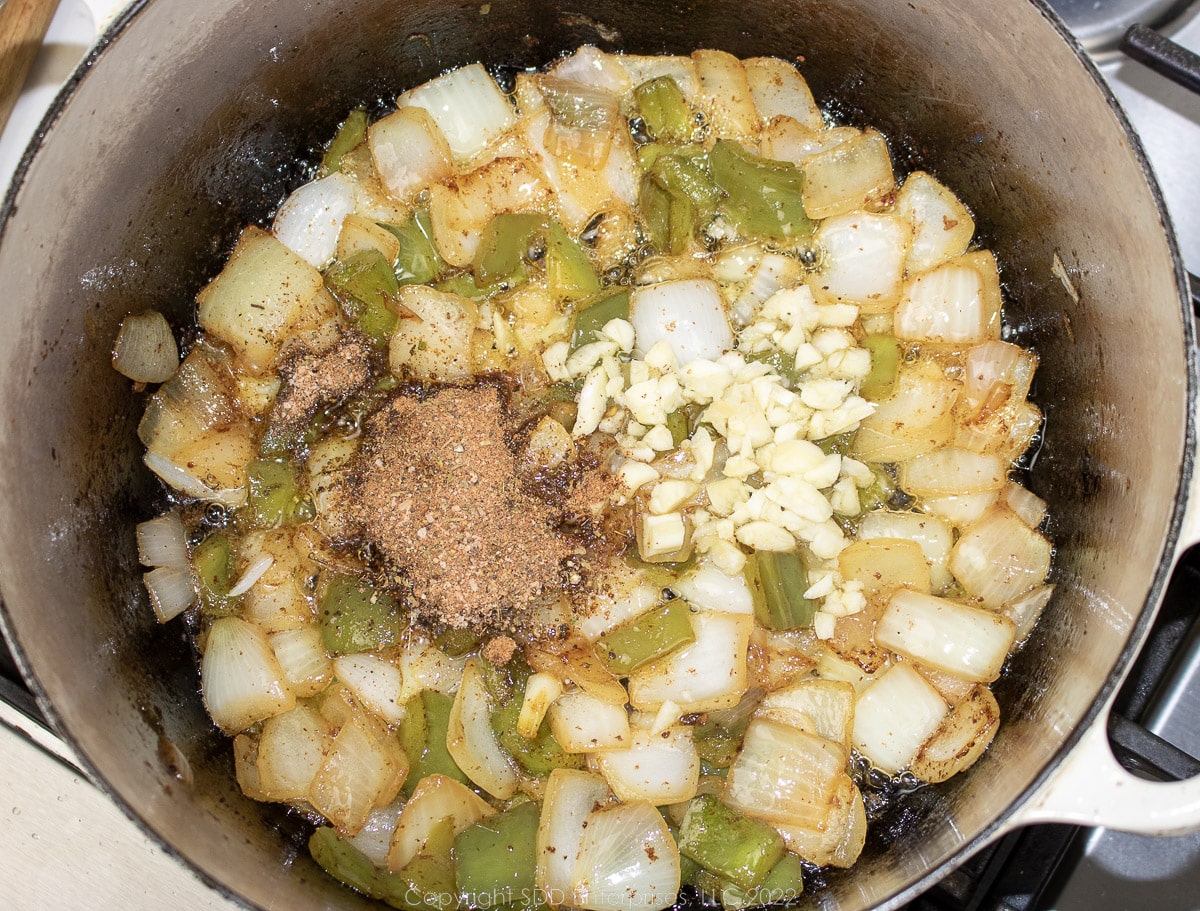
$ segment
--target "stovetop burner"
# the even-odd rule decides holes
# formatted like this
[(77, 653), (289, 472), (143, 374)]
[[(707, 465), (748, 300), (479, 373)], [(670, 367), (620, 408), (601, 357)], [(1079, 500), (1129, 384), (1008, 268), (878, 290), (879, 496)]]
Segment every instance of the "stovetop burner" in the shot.
[(1058, 13), (1085, 49), (1093, 56), (1112, 54), (1116, 52), (1122, 36), (1130, 25), (1137, 23), (1152, 27), (1163, 27), (1169, 25), (1190, 5), (1188, 0), (1047, 0), (1048, 4)]

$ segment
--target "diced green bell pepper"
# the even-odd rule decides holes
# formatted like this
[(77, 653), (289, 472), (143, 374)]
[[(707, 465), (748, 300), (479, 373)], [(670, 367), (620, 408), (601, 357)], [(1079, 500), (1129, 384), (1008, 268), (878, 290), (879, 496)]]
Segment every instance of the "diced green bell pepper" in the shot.
[(846, 432), (815, 441), (817, 446), (826, 454), (833, 454), (844, 455), (848, 454), (853, 445), (857, 431), (851, 430)]
[(601, 289), (600, 281), (586, 253), (580, 245), (555, 221), (550, 224), (546, 233), (546, 253), (545, 264), (548, 289), (557, 300), (577, 301), (598, 293)]
[(399, 284), (430, 284), (436, 280), (444, 266), (433, 240), (432, 224), (428, 212), (424, 209), (415, 211), (409, 221), (402, 225), (383, 224), (400, 242), (400, 252), (394, 265), (395, 276)]
[(345, 260), (333, 264), (325, 274), (326, 282), (362, 332), (378, 346), (386, 345), (394, 331), (398, 316), (394, 311), (399, 285), (392, 266), (378, 250), (357, 251)]
[(431, 690), (424, 690), (408, 699), (399, 735), (402, 747), (411, 765), (403, 787), (405, 795), (409, 796), (422, 779), (433, 774), (439, 774), (469, 785), (469, 780), (450, 755), (446, 747), (449, 718), (454, 698)]
[(866, 335), (861, 344), (870, 352), (871, 371), (861, 384), (860, 393), (866, 400), (878, 402), (888, 397), (892, 393), (902, 356), (900, 344), (895, 337), (888, 335)]
[(794, 356), (783, 351), (775, 349), (745, 356), (747, 361), (764, 363), (769, 366), (785, 380), (785, 384), (790, 387), (794, 386), (800, 378), (795, 368), (795, 360)]
[(397, 874), (378, 869), (362, 852), (338, 836), (335, 829), (329, 826), (318, 828), (309, 839), (309, 850), (315, 861), (328, 873), (343, 884), (402, 911), (453, 911), (457, 904), (457, 890), (451, 853), (454, 840), (452, 820), (447, 819), (433, 828), (423, 850)]
[(396, 645), (400, 640), (404, 624), (396, 600), (386, 592), (377, 591), (355, 578), (341, 575), (332, 575), (323, 579), (319, 600), (323, 644), (330, 654), (339, 655), (378, 650)]
[[(486, 299), (509, 288), (509, 284), (503, 282), (480, 287), (471, 271), (464, 271), (442, 280), (435, 285), (436, 289), (445, 293), (455, 294), (478, 302)], [(518, 284), (527, 280), (523, 271), (519, 278), (513, 281)]]
[(516, 283), (515, 278), (528, 259), (531, 246), (543, 243), (549, 220), (546, 216), (538, 213), (510, 213), (495, 216), (484, 230), (472, 266), (476, 285), (481, 288), (503, 282), (511, 285)]
[(338, 130), (322, 158), (320, 171), (323, 176), (340, 171), (342, 157), (355, 148), (366, 139), (368, 120), (365, 109), (360, 108), (353, 110)]
[(667, 415), (666, 426), (671, 433), (673, 446), (677, 448), (689, 437), (689, 415), (683, 408), (679, 408)]
[(691, 140), (695, 127), (695, 118), (679, 86), (671, 76), (660, 76), (634, 88), (634, 99), (638, 113), (652, 139), (663, 142), (684, 143)]
[(744, 889), (736, 884), (722, 879), (702, 869), (696, 878), (703, 883), (706, 896), (714, 902), (719, 902), (726, 911), (738, 911), (742, 909), (794, 902), (803, 892), (802, 867), (800, 859), (797, 855), (788, 853), (784, 855), (759, 885), (751, 889)]
[(231, 598), (229, 594), (232, 584), (232, 552), (229, 538), (221, 532), (213, 532), (203, 539), (193, 552), (192, 559), (193, 569), (198, 580), (201, 611), (206, 615), (214, 619), (234, 613), (240, 598)]
[(248, 507), (251, 520), (256, 528), (268, 529), (303, 521), (311, 517), (311, 504), (302, 498), (296, 470), (290, 462), (261, 459), (254, 459), (247, 465), (249, 484)]
[(803, 172), (793, 164), (765, 159), (747, 152), (736, 141), (718, 140), (709, 155), (712, 178), (726, 195), (722, 208), (723, 214), (744, 233), (774, 238), (788, 238), (810, 234), (814, 226), (805, 213), (802, 197)]
[(501, 905), (532, 906), (535, 889), (535, 847), (539, 816), (538, 803), (527, 802), (487, 818), (463, 831), (455, 840), (453, 850), (459, 899), (465, 906), (485, 908)]
[(352, 845), (339, 838), (335, 829), (325, 825), (315, 830), (309, 840), (308, 847), (313, 858), (326, 872), (344, 884), (360, 892), (375, 898), (379, 897), (379, 871), (369, 859)]
[(457, 628), (448, 626), (434, 635), (434, 643), (440, 650), (450, 657), (459, 658), (476, 651), (482, 641), (481, 635), (475, 631), (467, 628)]
[(612, 319), (629, 319), (630, 311), (630, 293), (628, 288), (618, 288), (607, 291), (596, 300), (577, 310), (575, 314), (570, 346), (572, 352), (586, 344), (596, 341), (596, 332), (600, 330)]
[(751, 889), (760, 883), (785, 853), (783, 839), (772, 827), (739, 813), (722, 803), (716, 796), (705, 794), (692, 799), (680, 827), (679, 846), (681, 854), (691, 858), (711, 872), (746, 889)]
[(544, 777), (557, 768), (581, 769), (584, 765), (584, 756), (567, 753), (553, 736), (548, 723), (544, 718), (535, 738), (527, 739), (517, 732), (517, 725), (524, 698), (527, 681), (533, 670), (520, 658), (515, 656), (502, 668), (484, 666), (484, 680), (492, 699), (491, 726), (502, 748), (508, 752), (525, 772), (535, 777)]
[(682, 646), (695, 641), (695, 634), (690, 621), (691, 607), (681, 598), (676, 598), (621, 624), (604, 633), (597, 641), (596, 650), (601, 659), (615, 675), (624, 676)]
[(804, 593), (809, 587), (808, 572), (802, 557), (797, 552), (780, 552), (760, 551), (747, 561), (746, 575), (754, 601), (756, 618), (761, 625), (771, 630), (787, 630), (811, 626), (817, 605), (816, 600), (804, 598)]
[(706, 159), (675, 154), (658, 155), (643, 177), (639, 189), (639, 204), (652, 242), (663, 253), (680, 254), (687, 250), (694, 235), (711, 221), (719, 203), (720, 192), (706, 168)]

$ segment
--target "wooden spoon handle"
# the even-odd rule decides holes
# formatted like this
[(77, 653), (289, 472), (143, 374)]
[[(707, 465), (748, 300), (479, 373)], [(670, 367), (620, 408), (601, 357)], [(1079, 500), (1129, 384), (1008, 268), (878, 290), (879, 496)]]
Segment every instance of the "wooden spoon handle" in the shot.
[(4, 126), (23, 87), (26, 77), (40, 47), (58, 4), (58, 0), (7, 0), (0, 8), (0, 130)]

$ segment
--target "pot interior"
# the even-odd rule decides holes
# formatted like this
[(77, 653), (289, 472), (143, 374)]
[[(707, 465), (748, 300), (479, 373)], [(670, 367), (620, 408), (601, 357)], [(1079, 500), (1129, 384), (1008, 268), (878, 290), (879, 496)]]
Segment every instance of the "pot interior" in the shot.
[(145, 400), (109, 367), (110, 342), (126, 313), (160, 308), (178, 329), (191, 324), (194, 293), (216, 272), (244, 223), (265, 223), (348, 110), (362, 103), (383, 111), (398, 92), (466, 61), (535, 67), (584, 42), (634, 52), (688, 52), (698, 46), (798, 59), (818, 101), (847, 122), (877, 125), (891, 138), (899, 170), (926, 168), (952, 187), (976, 214), (980, 236), (1001, 262), (1012, 338), (1042, 355), (1034, 398), (1049, 416), (1031, 484), (1050, 504), (1058, 589), (1047, 617), (997, 690), (1007, 721), (991, 750), (970, 772), (901, 803), (873, 833), (861, 862), (805, 901), (827, 908), (859, 909), (893, 902), (980, 844), (1052, 763), (1122, 666), (1160, 591), (1178, 520), (1179, 477), (1190, 472), (1191, 326), (1181, 302), (1172, 244), (1138, 156), (1102, 90), (1040, 8), (1023, 3), (878, 4), (867, 0), (657, 0), (653, 3), (426, 0), (310, 0), (302, 5), (262, 0), (155, 0), (135, 10), (62, 103), (11, 202), (0, 250), (5, 299), (0, 311), (0, 486), (0, 573), (8, 632), (53, 717), (116, 797), (205, 877), (260, 907), (367, 907), (308, 861), (301, 830), (276, 810), (239, 796), (228, 743), (208, 722), (197, 694), (197, 660), (181, 622), (156, 626), (140, 583), (132, 526), (163, 506), (157, 483), (141, 465), (135, 427)]

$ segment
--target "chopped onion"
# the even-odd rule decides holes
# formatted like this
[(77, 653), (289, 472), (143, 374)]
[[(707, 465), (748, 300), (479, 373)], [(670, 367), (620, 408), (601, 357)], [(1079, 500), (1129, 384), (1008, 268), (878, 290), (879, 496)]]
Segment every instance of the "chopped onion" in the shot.
[(186, 495), (200, 500), (216, 502), (228, 507), (235, 508), (245, 502), (248, 490), (244, 485), (232, 488), (215, 489), (190, 473), (169, 459), (151, 451), (147, 451), (143, 458), (146, 465), (168, 485)]
[(877, 404), (874, 413), (863, 419), (853, 445), (852, 454), (858, 459), (879, 462), (899, 462), (930, 452), (950, 442), (954, 428), (952, 411), (958, 392), (958, 385), (934, 369), (922, 364), (902, 368), (897, 373), (894, 389), (890, 396)]
[(342, 840), (353, 846), (367, 857), (379, 869), (386, 869), (389, 848), (404, 801), (399, 798), (389, 804), (372, 810), (362, 828), (354, 836), (342, 836)]
[(630, 77), (618, 58), (599, 50), (592, 45), (585, 45), (580, 47), (573, 53), (555, 63), (549, 70), (555, 76), (620, 94), (632, 87)]
[(769, 57), (745, 59), (744, 67), (753, 102), (764, 126), (778, 116), (787, 116), (793, 118), (807, 128), (816, 131), (824, 128), (824, 118), (807, 83), (797, 69), (785, 60)]
[(894, 188), (895, 184), (887, 141), (877, 130), (869, 129), (848, 140), (811, 156), (804, 161), (805, 179), (803, 193), (805, 210), (810, 218), (822, 219), (846, 214), (884, 196)]
[(1047, 516), (1047, 505), (1045, 501), (1027, 488), (1015, 482), (1009, 482), (1001, 492), (1001, 500), (1030, 528), (1037, 529)]
[(968, 698), (949, 712), (933, 735), (926, 741), (910, 765), (910, 769), (919, 779), (932, 783), (942, 782), (971, 766), (989, 746), (1000, 724), (1000, 710), (991, 690), (984, 686), (976, 686)]
[(961, 256), (909, 280), (904, 286), (895, 316), (895, 335), (901, 339), (924, 342), (961, 344), (981, 342), (999, 336), (1001, 294), (994, 256), (987, 250)]
[(860, 694), (856, 702), (853, 731), (853, 746), (885, 772), (893, 773), (907, 767), (921, 746), (938, 727), (949, 710), (941, 696), (914, 668), (907, 664), (896, 664), (888, 669)]
[(932, 590), (936, 593), (943, 591), (952, 581), (948, 563), (951, 549), (954, 542), (953, 531), (946, 522), (935, 516), (911, 512), (898, 512), (886, 510), (874, 510), (865, 514), (859, 524), (858, 536), (861, 541), (876, 538), (908, 539), (915, 542), (920, 546), (929, 566)]
[(715, 360), (733, 347), (733, 338), (725, 312), (723, 300), (717, 285), (709, 280), (666, 281), (655, 285), (636, 288), (631, 294), (630, 319), (636, 331), (635, 354), (644, 355), (660, 341), (665, 341), (670, 345), (679, 365), (683, 366), (698, 358)]
[(189, 566), (186, 564), (182, 566), (160, 566), (143, 575), (143, 580), (158, 622), (165, 623), (182, 613), (195, 603), (197, 595), (196, 581)]
[(950, 495), (935, 497), (925, 497), (922, 502), (924, 508), (928, 513), (939, 516), (958, 528), (962, 528), (975, 522), (996, 503), (1000, 492), (993, 490), (972, 494)]
[(972, 347), (967, 353), (964, 368), (964, 405), (968, 408), (968, 418), (978, 418), (981, 409), (997, 410), (995, 400), (1000, 397), (1003, 403), (1023, 400), (1027, 397), (1037, 365), (1036, 355), (1011, 343), (993, 339)]
[(505, 800), (513, 796), (517, 789), (518, 777), (511, 758), (505, 753), (491, 727), (490, 714), (490, 698), (483, 682), (477, 659), (471, 659), (466, 664), (460, 686), (450, 713), (447, 734), (447, 750), (463, 772), (476, 784), (494, 797)]
[(552, 906), (562, 903), (571, 892), (572, 878), (589, 816), (607, 804), (611, 795), (603, 779), (593, 773), (559, 768), (551, 771), (546, 782), (536, 842), (536, 884)]
[(364, 716), (355, 714), (344, 724), (331, 745), (326, 759), (311, 785), (309, 799), (314, 808), (345, 833), (353, 835), (362, 829), (374, 808), (390, 803), (398, 792), (408, 771), (408, 761), (396, 737)]
[(243, 616), (268, 634), (305, 627), (312, 623), (314, 611), (313, 596), (303, 587), (302, 580), (312, 572), (312, 563), (301, 557), (288, 530), (280, 529), (266, 532), (251, 532), (242, 540), (240, 558), (261, 566), (269, 557), (270, 561), (261, 572), (254, 585), (244, 592)]
[(351, 691), (362, 706), (390, 724), (396, 724), (404, 719), (403, 686), (400, 668), (381, 658), (366, 654), (341, 655), (333, 660), (333, 674)]
[(237, 617), (225, 617), (215, 621), (209, 631), (201, 667), (201, 683), (205, 705), (214, 722), (227, 734), (234, 734), (257, 722), (291, 709), (295, 704), (295, 696), (286, 683), (283, 672), (264, 634), (253, 625)]
[(598, 751), (625, 748), (631, 743), (631, 733), (628, 716), (624, 707), (603, 701), (582, 690), (574, 690), (563, 693), (550, 707), (547, 714), (552, 735), (567, 753), (590, 753)]
[(752, 616), (714, 611), (699, 611), (689, 615), (696, 640), (633, 672), (628, 679), (630, 702), (638, 710), (655, 712), (667, 701), (674, 701), (686, 713), (703, 712), (735, 705), (748, 688), (747, 651), (754, 624)]
[(647, 802), (633, 802), (594, 811), (588, 818), (579, 849), (579, 856), (571, 877), (570, 906), (587, 911), (656, 911), (669, 907), (674, 903), (680, 884), (680, 860), (676, 843), (659, 811)]
[(696, 794), (700, 771), (700, 763), (690, 728), (675, 725), (659, 736), (648, 730), (634, 730), (628, 748), (601, 752), (596, 756), (596, 765), (617, 798), (624, 802), (644, 800), (657, 806), (689, 800)]
[(426, 636), (410, 633), (400, 656), (400, 664), (405, 686), (404, 701), (425, 688), (446, 695), (453, 695), (457, 692), (469, 655), (453, 659), (436, 647)]
[(516, 729), (519, 734), (528, 739), (535, 739), (550, 706), (563, 692), (563, 683), (551, 673), (537, 672), (528, 678)]
[(310, 624), (296, 629), (284, 630), (268, 635), (269, 642), (289, 685), (299, 698), (315, 695), (326, 686), (330, 679), (332, 662), (324, 647), (320, 629)]
[(203, 342), (197, 342), (176, 372), (150, 399), (138, 428), (138, 437), (150, 450), (168, 458), (205, 432), (235, 419), (238, 413), (228, 393), (226, 383), (228, 376), (227, 358)]
[(754, 104), (745, 69), (738, 58), (724, 51), (706, 49), (693, 52), (691, 56), (694, 63), (699, 87), (697, 102), (706, 115), (713, 133), (719, 138), (748, 139), (757, 135), (759, 125), (759, 116)]
[(969, 594), (979, 599), (988, 607), (997, 608), (1043, 582), (1049, 572), (1052, 550), (1050, 542), (1005, 506), (997, 506), (963, 532), (951, 553), (950, 567), (958, 581)]
[(412, 316), (399, 319), (389, 347), (389, 360), (393, 373), (400, 375), (407, 373), (422, 378), (446, 382), (466, 380), (472, 375), (472, 342), (478, 319), (478, 311), (473, 301), (453, 294), (444, 293), (426, 285), (407, 285), (400, 290), (400, 303)]
[(907, 221), (892, 215), (856, 212), (826, 219), (817, 230), (816, 239), (822, 248), (821, 271), (811, 282), (815, 295), (857, 304), (867, 312), (880, 312), (892, 309), (899, 298), (905, 257), (911, 240), (912, 230)]
[(172, 511), (141, 523), (136, 528), (136, 535), (139, 559), (144, 566), (155, 567), (185, 567), (189, 565), (186, 531), (179, 515)]
[(275, 558), (269, 554), (263, 554), (256, 558), (244, 572), (241, 577), (229, 591), (229, 597), (234, 598), (239, 597), (249, 591), (253, 586), (272, 566)]
[(780, 721), (786, 716), (772, 716), (773, 712), (783, 711), (801, 716), (807, 720), (807, 727), (801, 727), (827, 740), (849, 746), (853, 724), (855, 697), (855, 688), (849, 682), (811, 678), (768, 693), (760, 703), (759, 714), (763, 717), (774, 717)]
[(239, 787), (244, 794), (251, 799), (263, 801), (268, 799), (262, 792), (259, 785), (259, 776), (257, 766), (257, 758), (258, 740), (257, 735), (250, 735), (242, 733), (234, 737), (232, 746), (235, 766), (235, 776)]
[(810, 827), (781, 825), (777, 827), (785, 842), (787, 849), (809, 862), (820, 866), (851, 867), (864, 847), (867, 828), (865, 808), (860, 791), (848, 775), (842, 775), (839, 780), (829, 804), (827, 816), (818, 826)]
[(766, 718), (755, 717), (747, 728), (741, 750), (729, 771), (724, 798), (729, 805), (751, 816), (775, 824), (809, 827), (820, 825), (826, 818), (836, 785), (848, 758), (846, 747), (795, 727)]
[(136, 382), (147, 383), (161, 383), (170, 379), (179, 366), (179, 351), (171, 329), (164, 316), (155, 310), (128, 316), (121, 323), (114, 346), (111, 365), (120, 373)]
[(1015, 628), (1011, 620), (997, 612), (903, 589), (894, 593), (875, 627), (875, 643), (918, 662), (972, 681), (989, 682), (997, 677), (1014, 639)]
[(852, 141), (861, 136), (861, 131), (853, 127), (834, 127), (825, 129), (813, 130), (791, 117), (779, 116), (772, 121), (763, 132), (761, 146), (762, 155), (772, 159), (790, 162), (803, 167), (809, 158), (827, 151), (843, 143)]
[(259, 744), (257, 762), (260, 790), (269, 800), (280, 801), (298, 800), (306, 797), (315, 777), (323, 765), (331, 738), (328, 723), (311, 707), (299, 703), (293, 709), (268, 719), (264, 722)]
[(905, 267), (910, 274), (925, 271), (965, 252), (974, 234), (975, 224), (968, 210), (951, 191), (926, 172), (917, 171), (908, 175), (896, 196), (896, 213), (910, 221), (915, 230)]
[(392, 196), (402, 200), (430, 185), (453, 175), (452, 153), (445, 137), (430, 113), (421, 107), (403, 107), (371, 125), (368, 132), (368, 143), (376, 168), (385, 187)]
[(797, 259), (781, 254), (768, 252), (762, 254), (733, 306), (731, 317), (740, 324), (747, 324), (752, 320), (760, 305), (781, 289), (792, 287), (803, 275), (803, 267)]
[(281, 206), (274, 220), (272, 231), (277, 239), (315, 268), (322, 269), (333, 259), (344, 219), (354, 210), (355, 196), (355, 184), (342, 173), (335, 173), (303, 185), (291, 193)]
[(1018, 643), (1023, 642), (1032, 630), (1049, 602), (1055, 587), (1051, 584), (1035, 588), (1005, 605), (1003, 611), (1015, 624), (1015, 636)]
[(711, 562), (704, 562), (694, 570), (686, 573), (671, 588), (691, 605), (702, 610), (751, 615), (754, 611), (753, 597), (744, 576), (740, 574), (732, 575), (726, 573)]
[(901, 488), (915, 496), (939, 496), (969, 494), (1000, 490), (1007, 481), (1007, 463), (999, 456), (975, 453), (968, 450), (948, 447), (940, 450), (915, 457), (901, 466), (900, 477)]
[(398, 107), (413, 106), (427, 110), (441, 130), (454, 156), (461, 161), (472, 158), (516, 123), (516, 113), (512, 105), (481, 64), (471, 64), (429, 81), (401, 95), (398, 100)]
[(422, 851), (434, 829), (446, 820), (450, 821), (455, 836), (481, 820), (494, 814), (495, 810), (485, 801), (471, 790), (456, 780), (439, 774), (424, 777), (417, 785), (399, 817), (387, 854), (387, 867), (397, 873)]
[(545, 145), (548, 152), (555, 157), (586, 168), (600, 168), (607, 160), (619, 120), (619, 98), (610, 91), (553, 75), (544, 75), (539, 81), (539, 86), (551, 116), (545, 135)]
[(929, 593), (932, 589), (930, 566), (919, 544), (910, 538), (875, 537), (869, 540), (858, 540), (843, 549), (838, 556), (838, 566), (844, 580), (859, 581), (863, 586), (863, 592), (869, 598), (903, 586), (914, 590)]
[(593, 642), (613, 627), (632, 619), (658, 605), (661, 595), (661, 588), (653, 583), (643, 574), (629, 566), (623, 561), (615, 561), (594, 579), (578, 623), (578, 630), (587, 639)]

